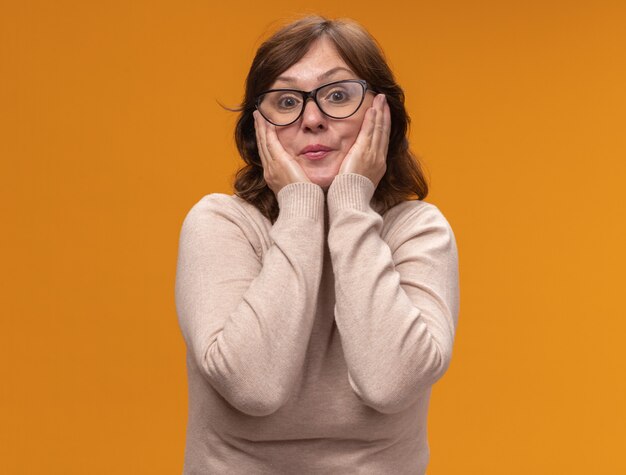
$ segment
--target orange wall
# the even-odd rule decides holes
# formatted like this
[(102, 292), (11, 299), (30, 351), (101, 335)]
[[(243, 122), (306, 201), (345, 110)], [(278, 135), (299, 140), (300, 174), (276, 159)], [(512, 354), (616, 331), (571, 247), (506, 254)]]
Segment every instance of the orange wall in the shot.
[[(230, 180), (239, 163), (232, 141), (233, 114), (220, 109), (217, 101), (233, 106), (240, 100), (245, 74), (260, 39), (283, 17), (312, 11), (310, 2), (281, 1), (249, 3), (196, 1), (4, 2), (0, 19), (0, 114), (2, 291), (0, 449), (3, 473), (114, 474), (181, 473), (187, 410), (184, 344), (175, 318), (174, 286), (179, 227), (188, 209), (207, 192), (231, 192)], [(454, 227), (460, 252), (461, 308), (456, 344), (450, 370), (433, 390), (429, 420), (431, 459), (428, 474), (626, 474), (626, 369), (624, 292), (625, 238), (624, 195), (618, 191), (626, 180), (626, 60), (626, 8), (624, 2), (502, 1), (382, 2), (319, 0), (314, 11), (331, 16), (350, 16), (363, 23), (383, 46), (405, 92), (412, 121), (411, 142), (428, 170), (432, 192), (426, 200), (437, 204)]]

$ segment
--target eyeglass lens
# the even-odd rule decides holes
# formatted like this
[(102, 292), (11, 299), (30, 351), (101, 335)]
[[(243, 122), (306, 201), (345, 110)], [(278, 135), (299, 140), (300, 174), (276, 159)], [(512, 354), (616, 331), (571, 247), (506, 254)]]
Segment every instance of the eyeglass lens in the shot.
[[(362, 101), (364, 93), (364, 87), (359, 82), (340, 82), (323, 87), (318, 90), (316, 96), (317, 102), (323, 113), (334, 118), (345, 118), (356, 112)], [(296, 120), (301, 113), (304, 103), (302, 95), (295, 91), (283, 90), (285, 91), (271, 91), (261, 96), (258, 103), (259, 110), (269, 121), (277, 125), (286, 125)]]

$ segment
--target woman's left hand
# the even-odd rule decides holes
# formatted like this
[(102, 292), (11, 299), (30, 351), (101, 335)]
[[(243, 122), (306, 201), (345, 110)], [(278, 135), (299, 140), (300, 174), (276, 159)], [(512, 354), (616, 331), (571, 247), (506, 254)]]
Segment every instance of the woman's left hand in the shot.
[(371, 180), (376, 188), (386, 171), (386, 160), (391, 126), (390, 111), (386, 98), (382, 93), (375, 97), (371, 107), (367, 110), (357, 139), (343, 160), (338, 174), (347, 173), (356, 173), (365, 176)]

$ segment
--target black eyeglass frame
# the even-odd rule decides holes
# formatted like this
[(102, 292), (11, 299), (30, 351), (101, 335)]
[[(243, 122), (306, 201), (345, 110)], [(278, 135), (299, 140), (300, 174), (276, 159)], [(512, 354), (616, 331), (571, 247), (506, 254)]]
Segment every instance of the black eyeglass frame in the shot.
[[(335, 119), (345, 119), (350, 117), (356, 113), (361, 107), (368, 90), (375, 94), (375, 92), (365, 80), (357, 79), (349, 79), (347, 80), (341, 80), (321, 85), (317, 88), (310, 91), (305, 91), (294, 89), (284, 88), (272, 89), (264, 91), (257, 95), (255, 102), (255, 107), (264, 118), (273, 125), (280, 127), (288, 126), (298, 121), (303, 114), (308, 100), (313, 100), (321, 112), (328, 117)], [(360, 103), (352, 113), (346, 116), (341, 117), (333, 116), (325, 112), (317, 100), (317, 92), (321, 89), (340, 83), (344, 83), (346, 82), (354, 82), (358, 83), (362, 86), (363, 91)], [(272, 92), (289, 92), (298, 93), (302, 96), (303, 100), (300, 112), (294, 120), (286, 124), (277, 124), (273, 122), (267, 117), (263, 113), (259, 107), (262, 96)]]

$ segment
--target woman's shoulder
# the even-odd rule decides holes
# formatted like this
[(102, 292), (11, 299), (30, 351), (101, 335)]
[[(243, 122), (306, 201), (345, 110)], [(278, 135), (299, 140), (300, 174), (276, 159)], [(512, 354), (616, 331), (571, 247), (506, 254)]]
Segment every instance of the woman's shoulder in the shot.
[(259, 255), (263, 247), (268, 221), (258, 209), (238, 196), (215, 192), (204, 195), (193, 204), (185, 216), (182, 225), (182, 233), (186, 235), (203, 235), (228, 236), (233, 239), (246, 239)]
[(451, 224), (438, 206), (432, 203), (420, 200), (407, 200), (397, 204), (386, 211), (383, 215), (383, 234), (387, 236), (391, 239), (393, 237), (398, 238), (403, 237), (404, 239), (421, 234), (438, 235), (446, 236), (447, 239), (454, 238), (454, 234)]
[(421, 200), (406, 200), (395, 205), (384, 212), (383, 219), (387, 222), (393, 223), (397, 225), (408, 222), (413, 222), (428, 223), (439, 222), (444, 223), (449, 226), (450, 225), (444, 214), (437, 205)]
[(219, 218), (219, 217), (231, 220), (248, 222), (253, 221), (261, 221), (264, 217), (257, 208), (236, 195), (223, 193), (214, 192), (203, 196), (193, 204), (187, 213), (186, 218), (197, 219), (211, 219), (211, 217)]

